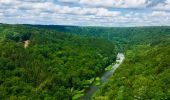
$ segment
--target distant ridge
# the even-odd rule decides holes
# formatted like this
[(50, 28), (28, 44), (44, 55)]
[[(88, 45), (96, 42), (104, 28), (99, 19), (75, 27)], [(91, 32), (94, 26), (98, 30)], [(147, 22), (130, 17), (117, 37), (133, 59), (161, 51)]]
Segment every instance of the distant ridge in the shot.
[(66, 31), (70, 28), (78, 28), (80, 26), (73, 26), (69, 25), (71, 26), (67, 25), (37, 25), (39, 24), (35, 25), (27, 24), (22, 24), (24, 25), (33, 27), (47, 29), (51, 29), (65, 32)]

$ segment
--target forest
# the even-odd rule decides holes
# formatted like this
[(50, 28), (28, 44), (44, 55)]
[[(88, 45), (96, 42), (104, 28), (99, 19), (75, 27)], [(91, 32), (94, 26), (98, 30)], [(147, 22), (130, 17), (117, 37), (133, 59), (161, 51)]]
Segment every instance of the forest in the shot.
[(125, 54), (126, 58), (122, 65), (118, 68), (113, 76), (112, 76), (107, 84), (103, 85), (101, 89), (97, 92), (93, 98), (93, 100), (114, 100), (112, 99), (119, 100), (134, 100), (132, 99), (141, 100), (169, 100), (170, 98), (170, 36), (167, 36), (159, 43), (152, 45), (137, 45), (133, 46), (130, 50), (127, 50)]
[[(116, 54), (113, 43), (107, 40), (95, 38), (87, 38), (61, 32), (43, 29), (33, 28), (28, 26), (18, 25), (6, 25), (2, 24), (4, 25), (0, 25), (0, 85), (0, 99), (5, 100), (18, 100), (29, 99), (33, 100), (37, 99), (60, 100), (70, 100), (74, 98), (78, 98), (88, 87), (94, 80), (97, 76), (104, 72), (105, 67), (107, 67), (111, 63), (115, 61)], [(24, 48), (24, 41), (29, 40), (30, 42), (27, 48)]]
[[(0, 24), (0, 99), (5, 100), (25, 100), (29, 99), (34, 100), (38, 99), (45, 100), (77, 100), (86, 92), (91, 84), (95, 84), (96, 79), (105, 72), (105, 68), (115, 62), (117, 53), (121, 52), (125, 54), (125, 59), (121, 65), (112, 76), (106, 84), (101, 85), (101, 87), (93, 97), (92, 100), (151, 100), (149, 99), (158, 100), (170, 100), (170, 27), (163, 26), (143, 27), (91, 27), (69, 26), (47, 25), (16, 25)], [(28, 47), (24, 47), (25, 41), (29, 41)]]

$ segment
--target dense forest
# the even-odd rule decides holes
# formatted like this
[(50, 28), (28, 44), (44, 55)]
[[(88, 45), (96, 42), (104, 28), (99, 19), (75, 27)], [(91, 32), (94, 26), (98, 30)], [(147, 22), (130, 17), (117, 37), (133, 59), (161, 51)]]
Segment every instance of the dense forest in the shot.
[(158, 43), (153, 45), (138, 45), (134, 46), (129, 50), (126, 53), (126, 58), (123, 64), (119, 67), (115, 73), (110, 79), (109, 83), (105, 84), (98, 92), (93, 98), (93, 100), (114, 100), (112, 99), (121, 100), (134, 100), (132, 99), (141, 100), (152, 100), (150, 99), (157, 100), (169, 100), (170, 98), (170, 36), (166, 36), (162, 41)]
[[(114, 49), (114, 44), (107, 40), (95, 38), (87, 38), (61, 32), (43, 29), (33, 28), (28, 26), (20, 25), (9, 25), (1, 24), (0, 27), (0, 99), (8, 99), (12, 100), (25, 99), (39, 99), (69, 100), (78, 98), (88, 87), (94, 81), (97, 76), (104, 72), (105, 67), (115, 61), (116, 55)], [(25, 41), (29, 41), (28, 47), (24, 47)]]
[(164, 26), (157, 26), (139, 27), (86, 27), (70, 26), (66, 26), (48, 25), (28, 25), (30, 26), (39, 28), (43, 28), (48, 29), (55, 30), (63, 32), (71, 33), (72, 34), (76, 34), (80, 36), (87, 37), (95, 37), (99, 38), (106, 39), (113, 42), (114, 43), (116, 48), (115, 49), (120, 52), (124, 52), (129, 49), (131, 49), (128, 47), (139, 44), (144, 44), (146, 45), (152, 43), (152, 45), (159, 43), (161, 39), (170, 34), (170, 27)]
[[(116, 49), (120, 52), (124, 52), (126, 58), (122, 65), (118, 69), (107, 84), (104, 84), (100, 90), (94, 95), (93, 99), (96, 100), (131, 100), (135, 99), (140, 100), (150, 99), (163, 100), (170, 100), (170, 74), (169, 76), (170, 70), (170, 27), (164, 27), (166, 26), (158, 27), (129, 27), (125, 28), (93, 27), (71, 27), (67, 26), (63, 27), (53, 26), (44, 26), (43, 28), (51, 29), (56, 30), (69, 32), (73, 34), (77, 34), (84, 37), (98, 37), (106, 39), (115, 43)], [(42, 25), (37, 27), (42, 28)]]
[[(1, 24), (0, 27), (0, 99), (31, 99), (64, 100), (78, 99), (81, 96), (87, 91), (89, 86), (94, 83), (99, 76), (104, 72), (106, 67), (115, 62), (117, 52), (123, 52), (125, 55), (125, 59), (121, 65), (116, 71), (110, 79), (108, 83), (102, 85), (92, 99), (97, 100), (131, 100), (135, 99), (140, 100), (150, 99), (159, 100), (170, 100), (170, 27), (121, 27), (117, 28), (109, 27), (89, 27), (67, 26), (45, 25), (13, 25)], [(23, 46), (27, 43), (27, 46)]]

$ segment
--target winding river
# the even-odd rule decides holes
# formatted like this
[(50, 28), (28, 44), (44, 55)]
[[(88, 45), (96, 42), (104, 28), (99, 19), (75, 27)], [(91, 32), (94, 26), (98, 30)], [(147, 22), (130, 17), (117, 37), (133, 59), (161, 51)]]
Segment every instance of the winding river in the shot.
[[(125, 58), (124, 54), (123, 53), (119, 53), (118, 52), (116, 61), (117, 63), (112, 66), (112, 70), (108, 71), (107, 71), (102, 75), (101, 80), (102, 84), (106, 83), (108, 80), (111, 75), (112, 77), (112, 75), (115, 71), (120, 65), (123, 61)], [(93, 95), (95, 92), (98, 92), (96, 91), (100, 88), (98, 86), (92, 85), (91, 84), (90, 88), (82, 98), (79, 99), (82, 100), (90, 100), (90, 99)]]

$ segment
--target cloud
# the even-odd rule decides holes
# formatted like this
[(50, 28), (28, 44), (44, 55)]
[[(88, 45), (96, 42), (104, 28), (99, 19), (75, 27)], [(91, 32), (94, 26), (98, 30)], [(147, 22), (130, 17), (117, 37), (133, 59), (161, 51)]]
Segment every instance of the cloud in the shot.
[(78, 0), (59, 0), (59, 2), (66, 3), (78, 3), (80, 1)]
[(46, 2), (48, 0), (18, 0), (18, 1), (31, 2)]
[(82, 5), (92, 6), (95, 7), (93, 6), (97, 7), (95, 6), (101, 7), (105, 7), (120, 8), (145, 8), (150, 2), (147, 0), (59, 0), (60, 2), (67, 3), (76, 3)]
[(96, 12), (96, 16), (100, 16), (109, 17), (115, 17), (120, 15), (121, 13), (117, 11), (108, 11), (107, 9), (103, 8), (99, 8)]
[[(155, 10), (151, 8), (147, 8), (146, 6), (151, 3), (150, 1), (146, 0), (60, 0), (56, 2), (55, 0), (0, 0), (0, 23), (14, 23), (35, 24), (56, 24), (77, 25), (83, 25), (83, 26), (87, 25), (108, 26), (131, 26), (138, 25), (136, 26), (149, 25), (170, 25), (170, 15), (168, 11), (161, 10)], [(170, 0), (158, 4), (169, 5), (170, 1)]]
[(166, 0), (162, 3), (158, 3), (154, 8), (153, 6), (153, 9), (160, 10), (169, 10), (170, 12), (170, 0)]
[[(63, 6), (55, 4), (51, 2), (38, 2), (34, 3), (36, 2), (30, 2), (33, 0), (26, 0), (24, 1), (29, 1), (30, 3), (19, 1), (18, 0), (16, 4), (15, 2), (15, 6), (10, 0), (7, 2), (6, 0), (5, 4), (6, 3), (10, 4), (10, 7), (9, 6), (9, 5), (6, 6), (4, 10), (4, 12), (6, 12), (10, 13), (14, 11), (10, 9), (12, 7), (13, 7), (17, 10), (19, 11), (24, 10), (32, 10), (33, 12), (37, 12), (41, 14), (42, 13), (48, 12), (49, 13), (67, 14), (83, 15), (92, 14), (90, 15), (103, 16), (116, 16), (120, 14), (120, 12), (116, 11), (109, 11), (108, 9), (104, 8), (89, 8), (83, 7), (85, 8), (79, 7), (75, 7)], [(9, 9), (6, 10), (6, 8), (9, 8)], [(4, 2), (2, 3), (1, 1), (1, 4), (3, 4)], [(10, 11), (7, 11), (8, 10)]]
[(149, 15), (152, 17), (170, 17), (170, 13), (163, 11), (154, 11)]

